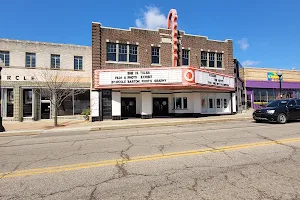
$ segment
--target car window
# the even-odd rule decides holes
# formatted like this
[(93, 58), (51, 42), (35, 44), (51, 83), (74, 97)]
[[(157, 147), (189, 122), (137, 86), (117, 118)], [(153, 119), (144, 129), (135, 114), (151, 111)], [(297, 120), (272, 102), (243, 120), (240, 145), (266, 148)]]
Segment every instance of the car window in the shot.
[(300, 105), (300, 99), (295, 100), (297, 101), (297, 105)]
[(275, 100), (271, 102), (266, 106), (269, 107), (276, 107), (284, 105), (288, 104), (287, 103), (287, 101), (285, 100)]
[(288, 106), (295, 106), (296, 104), (297, 103), (293, 100), (291, 100), (288, 104)]

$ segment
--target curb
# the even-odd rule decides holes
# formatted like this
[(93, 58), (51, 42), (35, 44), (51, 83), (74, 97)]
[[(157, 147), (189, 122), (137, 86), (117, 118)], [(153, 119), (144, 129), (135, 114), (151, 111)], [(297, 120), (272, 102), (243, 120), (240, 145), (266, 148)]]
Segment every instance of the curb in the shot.
[(241, 117), (239, 118), (233, 118), (215, 119), (199, 120), (181, 121), (153, 123), (148, 123), (129, 125), (131, 124), (125, 125), (127, 124), (123, 125), (101, 126), (89, 127), (83, 128), (85, 127), (69, 128), (54, 129), (48, 130), (31, 130), (19, 132), (20, 131), (9, 131), (4, 133), (0, 133), (0, 137), (22, 136), (28, 136), (45, 134), (46, 133), (51, 134), (51, 132), (63, 132), (81, 129), (84, 130), (92, 132), (96, 131), (111, 130), (129, 129), (134, 128), (156, 127), (167, 126), (183, 125), (190, 124), (197, 124), (214, 123), (218, 122), (237, 121), (242, 121), (252, 119), (252, 117)]
[(14, 131), (9, 131), (5, 133), (0, 133), (0, 137), (4, 137), (19, 136), (27, 136), (36, 135), (40, 135), (41, 133), (41, 131), (31, 131), (29, 130), (27, 131), (18, 132)]
[(213, 123), (217, 122), (236, 121), (242, 121), (246, 120), (253, 119), (252, 117), (245, 117), (241, 118), (236, 118), (218, 119), (214, 119), (202, 121), (197, 120), (191, 121), (184, 121), (170, 122), (154, 123), (150, 123), (130, 125), (121, 125), (123, 126), (118, 125), (103, 127), (97, 126), (99, 127), (93, 127), (89, 130), (92, 131), (111, 130), (125, 129), (136, 128), (154, 127), (167, 126), (181, 125), (190, 124), (198, 124)]

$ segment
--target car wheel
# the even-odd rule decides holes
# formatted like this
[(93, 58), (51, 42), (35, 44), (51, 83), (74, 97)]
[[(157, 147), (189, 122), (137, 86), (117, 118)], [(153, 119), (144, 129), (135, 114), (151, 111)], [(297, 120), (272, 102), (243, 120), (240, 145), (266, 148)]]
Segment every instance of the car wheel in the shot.
[(278, 115), (277, 122), (281, 124), (285, 124), (287, 121), (287, 116), (284, 114), (282, 113)]

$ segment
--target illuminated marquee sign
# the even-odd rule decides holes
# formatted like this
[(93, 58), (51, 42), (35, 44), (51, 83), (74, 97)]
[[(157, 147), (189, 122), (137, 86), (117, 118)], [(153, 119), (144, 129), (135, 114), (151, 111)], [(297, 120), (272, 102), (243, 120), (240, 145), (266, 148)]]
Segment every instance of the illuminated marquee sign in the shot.
[(139, 84), (162, 84), (181, 83), (182, 81), (182, 73), (181, 69), (171, 69), (153, 70), (149, 69), (149, 70), (124, 71), (102, 72), (99, 73), (99, 85), (118, 85)]
[(211, 73), (207, 71), (203, 71), (192, 68), (175, 68), (171, 68), (155, 69), (139, 69), (119, 70), (121, 71), (113, 70), (110, 71), (106, 70), (100, 70), (96, 72), (96, 79), (99, 85), (95, 87), (108, 86), (124, 86), (124, 87), (133, 85), (137, 86), (148, 85), (152, 85), (175, 84), (196, 86), (199, 85), (207, 85), (219, 87), (223, 87), (234, 88), (234, 78), (219, 74), (215, 73)]
[(207, 72), (200, 71), (196, 71), (195, 74), (195, 82), (199, 84), (210, 85), (224, 87), (229, 87), (233, 88), (234, 86), (234, 79), (229, 77), (216, 74)]

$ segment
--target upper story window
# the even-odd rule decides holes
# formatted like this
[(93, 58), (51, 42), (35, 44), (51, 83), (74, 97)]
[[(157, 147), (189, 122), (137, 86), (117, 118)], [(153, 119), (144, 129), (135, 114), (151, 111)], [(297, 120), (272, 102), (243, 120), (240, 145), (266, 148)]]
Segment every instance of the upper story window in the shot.
[(125, 62), (129, 61), (127, 59), (127, 45), (121, 44), (119, 44), (119, 59), (118, 61)]
[(54, 69), (59, 69), (60, 67), (60, 55), (52, 54), (51, 55), (51, 68)]
[(0, 58), (3, 62), (5, 67), (6, 66), (9, 66), (10, 58), (10, 56), (9, 51), (0, 51)]
[(152, 64), (160, 64), (160, 48), (158, 47), (152, 47)]
[(189, 65), (189, 50), (183, 49), (182, 52), (182, 65), (187, 65), (185, 66)]
[(81, 56), (74, 56), (74, 70), (82, 70), (83, 68), (83, 57)]
[(222, 68), (223, 67), (222, 65), (223, 61), (222, 63), (223, 58), (223, 54), (221, 53), (220, 53), (215, 54), (217, 55), (217, 68)]
[(116, 61), (116, 54), (117, 56), (116, 49), (116, 44), (112, 43), (107, 43), (107, 61)]
[(127, 62), (131, 62), (134, 63), (138, 62), (138, 47), (137, 45), (121, 44), (111, 43), (107, 43), (107, 61)]
[(138, 49), (137, 45), (129, 45), (129, 62), (137, 62)]
[(215, 67), (215, 53), (209, 53), (209, 67)]
[(26, 52), (26, 68), (35, 68), (36, 66), (36, 54), (34, 53), (30, 53)]
[(206, 67), (207, 65), (207, 52), (202, 51), (201, 54), (201, 65), (202, 67)]

